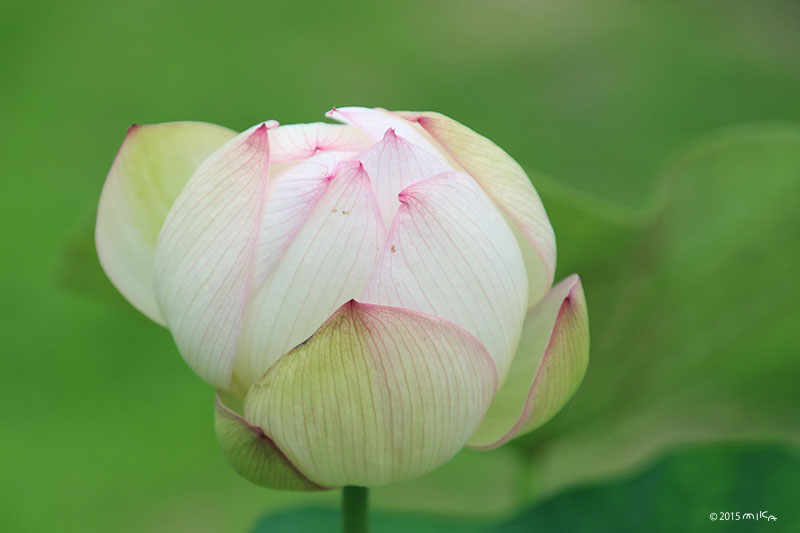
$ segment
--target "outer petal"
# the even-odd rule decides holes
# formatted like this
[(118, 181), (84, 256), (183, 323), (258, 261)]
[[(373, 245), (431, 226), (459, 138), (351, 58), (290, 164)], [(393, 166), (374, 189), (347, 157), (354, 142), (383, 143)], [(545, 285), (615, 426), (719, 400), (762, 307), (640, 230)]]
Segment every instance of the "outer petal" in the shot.
[(340, 166), (327, 191), (310, 215), (251, 302), (236, 361), (236, 377), (241, 387), (245, 389), (256, 380), (281, 356), (310, 335), (344, 302), (361, 294), (376, 263), (384, 238), (384, 230), (367, 174), (358, 162), (348, 162)]
[(199, 167), (177, 199), (165, 222), (157, 243), (155, 259), (155, 286), (158, 303), (184, 359), (202, 378), (220, 388), (229, 388), (234, 357), (252, 281), (254, 260), (268, 178), (269, 158), (268, 125), (262, 124), (243, 133), (214, 153)]
[(479, 341), (456, 325), (436, 317), (401, 309), (361, 304), (351, 301), (341, 307), (310, 339), (281, 358), (248, 393), (244, 406), (246, 419), (263, 427), (292, 462), (312, 480), (326, 486), (358, 485), (373, 486), (419, 477), (446, 462), (460, 449), (483, 415), (496, 389), (496, 376), (493, 362)]
[(249, 424), (239, 415), (224, 404), (219, 394), (215, 400), (215, 434), (222, 450), (231, 465), (241, 476), (258, 485), (280, 490), (301, 491), (325, 490), (324, 488), (312, 482), (295, 467), (275, 444), (259, 427)]
[(529, 301), (532, 305), (543, 297), (553, 283), (556, 261), (556, 245), (554, 232), (538, 195), (525, 172), (515, 160), (493, 142), (454, 120), (439, 113), (425, 112), (400, 114), (409, 120), (418, 124), (430, 135), (446, 154), (468, 173), (472, 175), (509, 218), (524, 238), (520, 241), (526, 261), (530, 286)]
[(386, 226), (390, 225), (400, 205), (398, 194), (407, 187), (417, 182), (443, 172), (450, 170), (446, 163), (437, 157), (428, 153), (397, 135), (393, 129), (388, 128), (380, 142), (358, 156), (369, 176)]
[(437, 315), (457, 323), (482, 341), (496, 363), (500, 382), (504, 380), (517, 346), (527, 305), (527, 278), (519, 248), (508, 225), (491, 201), (472, 178), (462, 173), (452, 171), (417, 183), (400, 193), (401, 206), (389, 232), (381, 259), (364, 294), (364, 300), (371, 303), (408, 308)]
[(211, 153), (238, 134), (234, 131), (212, 124), (196, 122), (175, 122), (141, 126), (131, 126), (115, 159), (104, 185), (99, 204), (95, 235), (97, 251), (101, 264), (112, 282), (128, 301), (144, 314), (156, 322), (165, 325), (153, 295), (153, 258), (158, 234), (173, 202), (199, 164)]
[(320, 151), (360, 151), (369, 147), (372, 143), (369, 137), (359, 128), (349, 125), (317, 123), (297, 124), (281, 126), (273, 130), (270, 135), (271, 157), (272, 163), (280, 163), (286, 161), (309, 157)]
[(469, 446), (478, 449), (491, 449), (501, 445), (515, 437), (541, 426), (553, 417), (566, 403), (577, 389), (587, 369), (589, 356), (589, 334), (587, 308), (579, 277), (573, 274), (552, 288), (543, 300), (531, 309), (527, 316), (519, 349), (505, 383), (494, 399), (481, 425), (469, 441)]

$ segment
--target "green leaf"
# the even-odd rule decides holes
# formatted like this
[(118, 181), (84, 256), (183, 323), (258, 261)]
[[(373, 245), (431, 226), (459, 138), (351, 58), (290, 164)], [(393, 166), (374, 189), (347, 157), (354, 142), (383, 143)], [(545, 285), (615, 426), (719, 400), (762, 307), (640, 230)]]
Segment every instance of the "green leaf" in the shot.
[[(724, 531), (759, 531), (782, 532), (797, 531), (800, 524), (796, 511), (796, 481), (800, 476), (800, 455), (775, 446), (728, 446), (722, 448), (712, 447), (671, 453), (641, 474), (629, 479), (574, 489), (530, 507), (510, 519), (492, 523), (414, 513), (401, 513), (373, 510), (370, 517), (372, 530), (383, 532), (481, 532), (485, 533), (570, 532), (706, 532), (712, 527), (711, 513)], [(278, 533), (296, 531), (339, 532), (340, 512), (332, 507), (303, 507), (264, 516), (254, 526), (252, 533)], [(744, 517), (745, 513), (759, 514), (763, 511), (777, 519), (773, 521)]]
[[(668, 447), (691, 442), (762, 439), (800, 443), (800, 412), (796, 408), (796, 376), (800, 374), (799, 344), (797, 335), (800, 258), (800, 218), (796, 203), (800, 195), (800, 126), (763, 124), (731, 129), (696, 143), (672, 164), (664, 174), (670, 197), (663, 214), (638, 235), (632, 226), (616, 235), (600, 226), (586, 237), (602, 237), (616, 253), (596, 254), (597, 243), (583, 258), (578, 251), (563, 268), (579, 270), (585, 287), (593, 333), (591, 361), (584, 383), (569, 405), (551, 423), (518, 444), (532, 462), (531, 490), (540, 496), (586, 480), (607, 477), (633, 467)], [(570, 220), (554, 220), (562, 250), (582, 249), (581, 233), (586, 226), (595, 226), (596, 213), (588, 217), (575, 210)]]
[[(796, 510), (797, 479), (800, 475), (800, 456), (777, 446), (722, 446), (672, 452), (641, 474), (631, 479), (573, 489), (531, 508), (509, 521), (489, 530), (506, 533), (541, 532), (649, 532), (658, 533), (714, 531), (717, 526), (722, 531), (759, 531), (784, 532), (797, 531), (800, 524)], [(776, 517), (777, 521), (743, 519), (744, 513), (759, 514), (762, 510)], [(723, 520), (722, 512), (732, 512), (734, 520)], [(715, 513), (720, 524), (712, 524), (711, 513)], [(735, 520), (735, 512), (740, 512), (740, 520)]]

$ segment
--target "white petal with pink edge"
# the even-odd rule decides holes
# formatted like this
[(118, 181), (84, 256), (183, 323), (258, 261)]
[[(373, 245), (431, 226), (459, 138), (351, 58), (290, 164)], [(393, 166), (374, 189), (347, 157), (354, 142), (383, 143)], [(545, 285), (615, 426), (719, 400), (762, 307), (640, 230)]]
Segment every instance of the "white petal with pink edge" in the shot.
[(398, 194), (407, 187), (417, 182), (450, 169), (441, 159), (428, 153), (399, 136), (390, 127), (379, 142), (358, 156), (369, 176), (386, 226), (390, 225), (400, 204)]
[(272, 164), (309, 157), (320, 151), (360, 151), (370, 146), (373, 141), (359, 128), (349, 125), (317, 123), (309, 124), (292, 124), (278, 127), (271, 132), (270, 139)]
[(244, 390), (260, 377), (278, 358), (310, 335), (341, 305), (362, 292), (379, 256), (385, 233), (367, 174), (359, 162), (352, 161), (341, 164), (327, 191), (317, 204), (251, 302), (236, 361), (236, 378)]
[(271, 273), (298, 232), (303, 226), (319, 201), (328, 189), (340, 163), (357, 155), (351, 152), (324, 151), (306, 159), (286, 163), (270, 164), (270, 178), (267, 190), (265, 206), (261, 224), (256, 261), (256, 267), (254, 287), (260, 287)]
[[(430, 154), (440, 157), (443, 161), (448, 162), (448, 157), (436, 144), (425, 130), (417, 124), (399, 115), (381, 108), (344, 107), (342, 108), (334, 108), (326, 113), (326, 117), (351, 125), (360, 129), (375, 142), (380, 141), (388, 129), (393, 129), (397, 135)], [(452, 165), (447, 165), (452, 169)]]
[(469, 175), (451, 171), (417, 183), (405, 189), (400, 195), (401, 206), (389, 231), (381, 258), (362, 298), (364, 302), (401, 307), (434, 314), (457, 323), (482, 341), (496, 363), (500, 383), (504, 380), (517, 346), (527, 305), (527, 278), (520, 250), (510, 228), (491, 201)]
[(241, 134), (206, 159), (189, 180), (170, 211), (158, 239), (155, 256), (155, 293), (161, 311), (185, 360), (207, 382), (224, 389), (229, 387), (235, 354), (251, 287), (261, 219), (268, 179), (269, 161), (268, 125), (261, 124)]

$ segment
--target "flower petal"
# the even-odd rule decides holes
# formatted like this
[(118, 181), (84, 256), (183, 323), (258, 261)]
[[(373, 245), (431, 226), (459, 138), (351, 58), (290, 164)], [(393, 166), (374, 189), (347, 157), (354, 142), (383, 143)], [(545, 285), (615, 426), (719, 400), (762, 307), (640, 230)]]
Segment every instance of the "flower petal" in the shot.
[(588, 317), (585, 299), (579, 277), (573, 274), (553, 287), (543, 300), (530, 310), (526, 319), (518, 352), (514, 360), (507, 380), (494, 399), (480, 427), (470, 439), (469, 447), (480, 449), (491, 449), (501, 445), (515, 437), (535, 429), (550, 420), (566, 403), (577, 389), (587, 369), (589, 357), (589, 340)]
[(340, 166), (327, 191), (317, 204), (251, 302), (235, 363), (236, 379), (244, 390), (254, 382), (281, 356), (310, 335), (341, 305), (362, 292), (379, 256), (385, 233), (367, 174), (358, 162), (347, 162)]
[(262, 124), (239, 135), (205, 160), (191, 178), (177, 199), (165, 222), (157, 243), (155, 258), (155, 289), (157, 301), (184, 359), (203, 379), (220, 388), (229, 388), (234, 358), (252, 280), (255, 255), (268, 178), (269, 162), (268, 125)]
[(398, 194), (407, 187), (417, 182), (450, 169), (442, 160), (428, 153), (397, 135), (390, 127), (385, 133), (382, 140), (358, 156), (369, 176), (386, 226), (390, 225), (400, 204)]
[(291, 461), (313, 481), (324, 486), (374, 486), (419, 477), (446, 462), (461, 448), (482, 417), (496, 389), (496, 373), (491, 359), (479, 341), (456, 325), (437, 317), (402, 309), (361, 304), (351, 301), (342, 306), (311, 338), (281, 358), (248, 393), (244, 405), (245, 419), (264, 428)]
[(472, 178), (462, 173), (450, 171), (417, 183), (400, 193), (401, 206), (390, 229), (381, 258), (363, 296), (365, 302), (401, 307), (434, 314), (457, 323), (482, 341), (496, 363), (500, 382), (504, 380), (517, 346), (527, 305), (527, 280), (522, 256), (510, 228), (491, 201)]
[(277, 127), (270, 134), (271, 160), (273, 164), (296, 159), (309, 157), (320, 151), (360, 151), (369, 147), (372, 143), (367, 135), (359, 128), (349, 125), (318, 123), (296, 124)]
[(196, 122), (176, 122), (139, 126), (131, 126), (108, 174), (99, 202), (95, 236), (98, 256), (103, 269), (116, 287), (131, 304), (155, 322), (164, 325), (164, 320), (158, 308), (153, 291), (153, 260), (157, 237), (168, 212), (177, 196), (199, 164), (210, 154), (238, 134), (234, 131), (212, 124)]
[(493, 142), (447, 116), (432, 112), (399, 114), (413, 123), (419, 124), (435, 141), (440, 148), (477, 181), (510, 219), (523, 238), (520, 242), (526, 262), (530, 286), (529, 301), (531, 305), (543, 297), (553, 283), (556, 261), (556, 245), (554, 233), (541, 201), (529, 178), (517, 162)]
[(224, 404), (219, 394), (215, 400), (215, 431), (216, 437), (225, 456), (236, 472), (246, 479), (258, 485), (279, 490), (300, 491), (316, 491), (325, 489), (309, 480), (292, 464), (275, 444), (259, 427), (251, 425), (235, 412)]

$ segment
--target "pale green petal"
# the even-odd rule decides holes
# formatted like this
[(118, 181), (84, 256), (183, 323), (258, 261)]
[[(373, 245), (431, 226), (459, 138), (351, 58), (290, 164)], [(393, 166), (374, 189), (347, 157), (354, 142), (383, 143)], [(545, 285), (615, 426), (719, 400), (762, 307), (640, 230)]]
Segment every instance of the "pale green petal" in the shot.
[(175, 122), (140, 126), (131, 126), (107, 176), (99, 202), (95, 236), (97, 252), (102, 266), (111, 281), (129, 302), (151, 319), (163, 325), (164, 321), (156, 303), (153, 291), (153, 259), (157, 237), (172, 204), (198, 165), (210, 154), (235, 136), (236, 132), (217, 125), (197, 122)]
[(494, 399), (481, 425), (469, 441), (469, 446), (478, 449), (490, 449), (501, 445), (515, 437), (535, 429), (550, 420), (566, 403), (578, 388), (587, 369), (589, 354), (589, 334), (587, 308), (581, 283), (577, 275), (572, 275), (553, 287), (543, 300), (530, 310), (525, 322), (521, 341), (507, 380)]
[(292, 464), (270, 438), (259, 428), (249, 424), (233, 410), (224, 404), (219, 394), (215, 400), (215, 431), (216, 437), (224, 454), (231, 465), (241, 476), (255, 484), (274, 489), (296, 491), (315, 491), (326, 489), (310, 481)]
[(451, 458), (460, 450), (481, 420), (496, 389), (496, 372), (491, 358), (477, 339), (455, 324), (436, 317), (402, 309), (350, 302), (344, 305), (308, 340), (284, 356), (249, 390), (244, 403), (245, 420), (262, 428), (298, 469), (314, 482), (329, 487), (348, 485), (373, 486), (416, 478), (433, 470)]

